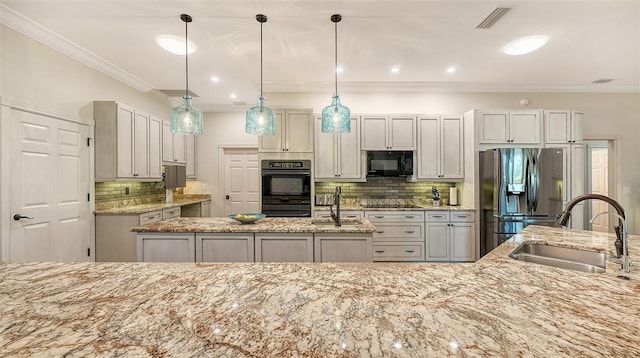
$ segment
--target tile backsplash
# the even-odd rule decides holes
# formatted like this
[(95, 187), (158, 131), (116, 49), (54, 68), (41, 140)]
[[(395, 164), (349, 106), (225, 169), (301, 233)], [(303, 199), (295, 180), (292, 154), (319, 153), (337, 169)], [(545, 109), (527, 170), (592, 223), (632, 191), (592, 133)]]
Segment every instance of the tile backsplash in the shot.
[(115, 207), (138, 204), (155, 203), (165, 201), (165, 195), (164, 182), (95, 182), (95, 199), (96, 207), (107, 205)]
[(315, 182), (315, 194), (333, 194), (336, 186), (342, 186), (342, 196), (345, 198), (358, 200), (375, 199), (412, 199), (416, 200), (431, 199), (432, 195), (432, 187), (437, 187), (440, 193), (442, 199), (449, 200), (449, 188), (455, 187), (455, 183), (432, 182), (406, 182), (405, 178), (401, 177), (368, 177), (366, 182), (343, 182), (339, 183), (333, 182)]

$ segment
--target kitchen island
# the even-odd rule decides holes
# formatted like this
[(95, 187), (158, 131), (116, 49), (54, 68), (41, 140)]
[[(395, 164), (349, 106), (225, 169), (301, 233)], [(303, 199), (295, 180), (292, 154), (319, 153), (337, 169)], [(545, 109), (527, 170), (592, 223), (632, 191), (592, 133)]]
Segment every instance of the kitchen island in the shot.
[[(159, 263), (2, 263), (0, 267), (0, 356), (127, 356), (304, 357), (376, 357), (389, 356), (412, 357), (450, 356), (501, 357), (636, 357), (640, 355), (640, 278), (636, 267), (631, 281), (616, 278), (618, 265), (607, 263), (607, 272), (600, 274), (584, 273), (513, 260), (507, 256), (524, 241), (540, 241), (555, 245), (612, 251), (613, 235), (600, 233), (530, 226), (475, 263), (465, 264), (372, 264), (264, 263), (235, 264)], [(639, 238), (632, 235), (630, 255), (637, 260), (640, 256)]]

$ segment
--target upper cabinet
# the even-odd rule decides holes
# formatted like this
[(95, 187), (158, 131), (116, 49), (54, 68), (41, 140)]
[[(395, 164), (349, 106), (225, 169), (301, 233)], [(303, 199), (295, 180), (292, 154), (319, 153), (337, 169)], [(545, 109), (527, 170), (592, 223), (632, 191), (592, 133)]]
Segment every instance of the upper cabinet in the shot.
[(463, 138), (463, 121), (461, 117), (453, 116), (431, 116), (427, 115), (418, 117), (418, 128), (417, 175), (417, 179), (464, 179)]
[(160, 133), (156, 123), (148, 114), (137, 111), (130, 107), (114, 101), (95, 101), (94, 106), (95, 132), (95, 180), (102, 181), (125, 179), (130, 180), (148, 180), (153, 181), (161, 179), (161, 171), (159, 157), (159, 147), (161, 142)]
[(322, 118), (316, 118), (315, 137), (315, 160), (314, 164), (316, 181), (338, 181), (347, 179), (353, 181), (364, 179), (362, 168), (362, 156), (360, 147), (359, 117), (351, 117), (351, 132), (338, 134), (322, 133)]
[(487, 111), (483, 110), (478, 112), (478, 138), (479, 144), (526, 144), (539, 145), (541, 142), (542, 125), (541, 118), (541, 114), (539, 110)]
[(416, 150), (416, 116), (368, 116), (362, 116), (362, 150)]
[(583, 112), (572, 110), (544, 110), (545, 136), (545, 142), (548, 144), (582, 143), (583, 139), (582, 128), (583, 116)]
[(163, 162), (177, 164), (186, 164), (186, 135), (171, 132), (170, 121), (163, 121), (163, 141), (162, 154)]
[(259, 152), (284, 152), (311, 153), (313, 150), (313, 116), (311, 110), (275, 110), (276, 118), (276, 134), (272, 136), (264, 135), (259, 136)]

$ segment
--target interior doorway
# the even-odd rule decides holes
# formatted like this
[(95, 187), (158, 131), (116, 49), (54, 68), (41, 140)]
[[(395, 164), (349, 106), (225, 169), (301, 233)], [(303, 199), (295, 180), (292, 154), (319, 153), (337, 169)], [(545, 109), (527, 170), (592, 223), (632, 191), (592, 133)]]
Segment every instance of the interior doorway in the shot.
[[(601, 140), (585, 141), (587, 155), (586, 160), (588, 193), (591, 193), (614, 197), (612, 192), (614, 187), (609, 180), (609, 173), (613, 172), (610, 157), (610, 149), (614, 145), (613, 141)], [(597, 200), (586, 201), (588, 205), (587, 209), (588, 217), (586, 221), (586, 229), (601, 232), (612, 232), (613, 228), (609, 224), (611, 221), (611, 214), (607, 215), (600, 215), (591, 222), (590, 219), (603, 212), (607, 212), (611, 213), (611, 208), (607, 203)]]
[(223, 210), (225, 216), (236, 213), (256, 213), (260, 212), (260, 166), (257, 148), (224, 148), (221, 169), (221, 178), (224, 182), (220, 187), (224, 188), (223, 199)]

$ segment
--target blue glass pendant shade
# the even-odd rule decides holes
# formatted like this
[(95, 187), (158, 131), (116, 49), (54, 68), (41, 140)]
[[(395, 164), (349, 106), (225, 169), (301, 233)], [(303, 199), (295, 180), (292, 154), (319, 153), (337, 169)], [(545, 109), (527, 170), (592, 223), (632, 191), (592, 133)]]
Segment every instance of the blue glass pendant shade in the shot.
[(322, 127), (321, 131), (324, 133), (351, 133), (351, 123), (350, 108), (341, 105), (339, 97), (337, 94), (333, 97), (332, 104), (324, 108), (322, 112)]
[(253, 107), (246, 112), (246, 122), (245, 131), (247, 134), (258, 135), (275, 135), (276, 131), (276, 124), (275, 113), (265, 105), (266, 99), (260, 96), (257, 106)]
[(188, 95), (183, 97), (184, 101), (181, 105), (172, 109), (171, 118), (171, 132), (180, 134), (195, 135), (199, 135), (203, 133), (203, 117), (201, 111), (193, 107), (191, 103), (192, 97)]

